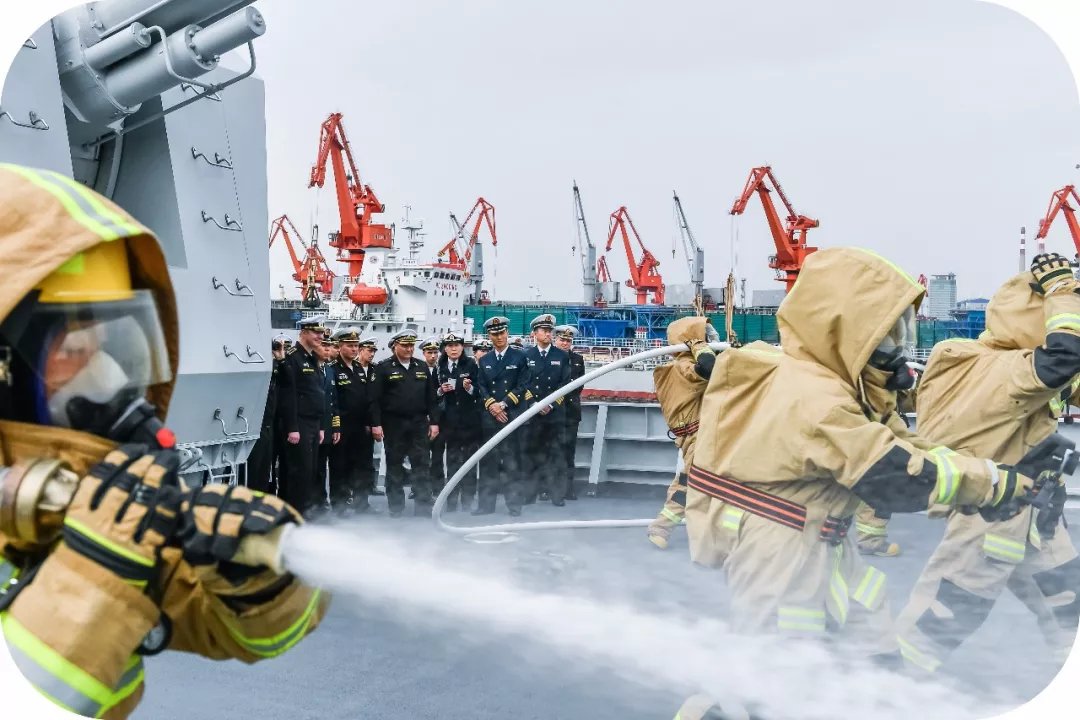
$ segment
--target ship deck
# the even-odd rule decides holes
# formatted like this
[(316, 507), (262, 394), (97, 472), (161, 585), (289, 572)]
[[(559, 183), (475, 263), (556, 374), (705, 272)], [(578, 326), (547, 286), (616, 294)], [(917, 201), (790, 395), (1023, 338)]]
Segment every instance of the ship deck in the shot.
[[(593, 669), (587, 660), (558, 655), (537, 641), (550, 623), (575, 623), (574, 617), (537, 617), (531, 637), (502, 638), (477, 627), (441, 623), (419, 626), (405, 622), (393, 607), (370, 607), (346, 596), (337, 596), (328, 617), (317, 631), (285, 656), (249, 667), (233, 661), (220, 664), (177, 653), (166, 653), (147, 662), (147, 694), (136, 717), (163, 720), (184, 715), (229, 720), (325, 720), (441, 718), (447, 720), (585, 720), (589, 719), (664, 720), (673, 716), (681, 701), (678, 694), (623, 681), (613, 672)], [(722, 616), (726, 605), (721, 572), (697, 569), (689, 563), (685, 532), (679, 528), (667, 553), (656, 550), (645, 540), (643, 528), (523, 533), (517, 544), (481, 546), (440, 533), (428, 522), (416, 519), (391, 520), (382, 515), (350, 521), (399, 535), (403, 543), (430, 541), (446, 547), (466, 566), (510, 573), (536, 582), (538, 587), (600, 598), (616, 597), (678, 618), (690, 608)], [(1033, 618), (1012, 595), (1002, 598), (983, 627), (953, 656), (949, 672), (967, 686), (1007, 688), (1017, 693), (1017, 704), (1036, 695), (1055, 674)], [(943, 523), (918, 514), (895, 517), (890, 534), (905, 549), (901, 557), (872, 561), (889, 576), (889, 595), (894, 614), (902, 607), (910, 589), (943, 530)], [(549, 505), (527, 506), (522, 520), (580, 518), (651, 517), (660, 506), (660, 487), (635, 486), (621, 496), (584, 497), (560, 510)], [(656, 663), (680, 663), (679, 647), (656, 647)], [(1070, 509), (1071, 535), (1077, 541), (1080, 513)], [(1008, 662), (1000, 662), (1000, 641), (1009, 636)], [(459, 513), (448, 516), (455, 525), (471, 519)], [(819, 669), (810, 667), (801, 682), (808, 683)], [(570, 559), (557, 561), (545, 553), (555, 553)]]

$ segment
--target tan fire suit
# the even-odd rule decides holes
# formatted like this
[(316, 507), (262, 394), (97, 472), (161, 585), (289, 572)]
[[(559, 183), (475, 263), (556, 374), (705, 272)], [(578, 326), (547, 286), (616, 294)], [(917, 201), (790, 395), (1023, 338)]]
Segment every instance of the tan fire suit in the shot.
[[(178, 549), (163, 550), (160, 603), (100, 565), (60, 543), (51, 547), (23, 547), (0, 535), (0, 597), (19, 588), (9, 608), (0, 614), (3, 635), (18, 667), (35, 687), (59, 706), (89, 717), (125, 718), (134, 710), (143, 693), (143, 660), (135, 651), (164, 612), (174, 625), (169, 649), (192, 652), (214, 659), (237, 659), (250, 663), (285, 652), (316, 627), (327, 608), (329, 596), (288, 576), (283, 578), (266, 571), (236, 586), (219, 575), (214, 566), (194, 568), (182, 560)], [(154, 290), (174, 373), (178, 356), (175, 300), (164, 257), (153, 235), (119, 207), (72, 180), (55, 173), (0, 164), (0, 318), (6, 317), (17, 303), (46, 276), (100, 241), (127, 240), (134, 286)], [(36, 457), (57, 457), (67, 461), (81, 476), (116, 444), (89, 434), (57, 428), (4, 421), (0, 423), (0, 466)], [(160, 386), (149, 399), (164, 413), (173, 388)], [(259, 599), (259, 593), (272, 595), (270, 600)]]
[[(1044, 297), (1031, 290), (1032, 274), (1025, 272), (1012, 277), (993, 297), (988, 307), (986, 332), (976, 341), (950, 340), (936, 346), (920, 385), (918, 408), (919, 433), (962, 452), (1014, 463), (1034, 446), (1057, 430), (1058, 420), (1080, 383), (1080, 298), (1074, 291), (1077, 283)], [(1067, 532), (1059, 526), (1038, 530), (1036, 512), (1029, 508), (1008, 521), (987, 523), (980, 515), (950, 514), (944, 539), (929, 560), (897, 622), (901, 650), (909, 664), (932, 672), (984, 622), (999, 595), (1007, 588), (1034, 613), (1049, 644), (1064, 658), (1072, 647), (1080, 611), (1080, 559)]]
[[(716, 354), (705, 344), (707, 317), (685, 317), (672, 322), (667, 329), (668, 345), (695, 343), (692, 350), (676, 354), (671, 362), (654, 369), (654, 384), (658, 401), (669, 429), (669, 434), (681, 452), (684, 468), (688, 469), (693, 463), (694, 445), (696, 440), (701, 403)], [(664, 550), (673, 528), (683, 523), (686, 503), (686, 472), (677, 472), (668, 489), (664, 506), (647, 531), (650, 540)]]
[(868, 654), (894, 653), (882, 573), (864, 563), (847, 531), (860, 499), (883, 511), (914, 512), (932, 505), (982, 504), (991, 500), (998, 470), (985, 462), (932, 447), (908, 431), (895, 412), (883, 412), (895, 404), (895, 394), (868, 385), (866, 370), (871, 354), (905, 310), (922, 299), (923, 289), (895, 266), (871, 252), (852, 248), (831, 248), (812, 254), (778, 314), (783, 351), (758, 343), (720, 354), (702, 405), (700, 433), (689, 478), (687, 520), (693, 560), (706, 565), (722, 564), (731, 594), (734, 626), (749, 631), (771, 630), (810, 636), (845, 630)]

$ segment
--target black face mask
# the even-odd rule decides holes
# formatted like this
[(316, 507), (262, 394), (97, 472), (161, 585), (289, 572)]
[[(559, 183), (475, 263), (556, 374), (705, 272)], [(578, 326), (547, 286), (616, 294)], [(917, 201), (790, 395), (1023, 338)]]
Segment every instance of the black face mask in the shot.
[(911, 389), (915, 383), (915, 372), (907, 364), (907, 359), (904, 355), (902, 348), (898, 347), (888, 351), (875, 350), (869, 360), (870, 366), (891, 374), (885, 384), (885, 389), (893, 391), (903, 391)]

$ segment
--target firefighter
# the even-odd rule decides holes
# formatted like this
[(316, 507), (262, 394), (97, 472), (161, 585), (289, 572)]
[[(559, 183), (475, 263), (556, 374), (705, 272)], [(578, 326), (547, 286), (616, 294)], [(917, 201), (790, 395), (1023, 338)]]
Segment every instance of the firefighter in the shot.
[[(440, 432), (430, 443), (430, 474), (433, 498), (440, 493), (445, 484), (446, 478), (446, 436), (444, 432)], [(439, 382), (438, 371), (439, 357), (442, 345), (438, 338), (428, 338), (419, 344), (429, 374), (438, 386)], [(442, 395), (438, 395), (440, 410), (444, 406)]]
[[(965, 453), (994, 457), (1014, 464), (1033, 447), (1056, 432), (1059, 420), (1080, 388), (1080, 287), (1065, 256), (1045, 254), (1035, 257), (1030, 271), (1015, 275), (996, 292), (988, 306), (986, 330), (977, 341), (951, 340), (937, 344), (926, 366), (917, 399), (920, 435)], [(1065, 486), (1057, 486), (1050, 508), (1036, 512), (1029, 507), (1009, 520), (990, 522), (978, 514), (950, 514), (944, 538), (932, 555), (897, 621), (901, 650), (909, 666), (932, 672), (979, 627), (1007, 587), (1033, 612), (1049, 645), (1063, 662), (1072, 647), (1080, 614), (1080, 557), (1062, 523)]]
[(436, 382), (424, 363), (412, 357), (417, 338), (412, 331), (406, 330), (393, 335), (388, 346), (393, 354), (376, 365), (373, 376), (370, 410), (373, 438), (385, 442), (386, 492), (391, 517), (400, 517), (404, 509), (404, 459), (409, 459), (414, 492), (414, 515), (430, 517), (433, 504), (429, 474), (430, 449), (429, 442), (439, 434)]
[(285, 444), (284, 468), (281, 473), (279, 493), (284, 500), (302, 513), (310, 514), (317, 506), (316, 472), (320, 445), (325, 436), (324, 425), (327, 405), (326, 390), (323, 377), (318, 366), (324, 329), (319, 319), (310, 319), (300, 322), (298, 340), (281, 365), (279, 381), (279, 404)]
[(962, 455), (911, 434), (894, 412), (896, 391), (910, 387), (914, 379), (903, 350), (914, 337), (915, 314), (926, 290), (890, 262), (871, 252), (854, 248), (828, 248), (810, 255), (778, 314), (782, 349), (759, 342), (725, 352), (718, 358), (702, 404), (699, 432), (689, 473), (687, 519), (692, 560), (707, 567), (722, 564), (730, 593), (733, 626), (746, 631), (771, 631), (811, 637), (840, 633), (853, 651), (896, 666), (900, 661), (890, 623), (882, 572), (866, 565), (847, 532), (860, 499), (877, 509), (900, 513), (969, 506), (1010, 518), (1014, 499), (1028, 492), (1033, 481), (1013, 467)]
[(0, 387), (0, 464), (10, 466), (43, 457), (59, 457), (83, 478), (68, 509), (61, 536), (51, 546), (0, 535), (0, 623), (8, 649), (25, 677), (51, 701), (82, 716), (128, 718), (143, 695), (143, 655), (167, 649), (253, 662), (287, 651), (318, 625), (329, 598), (292, 577), (261, 568), (226, 577), (218, 562), (231, 557), (241, 535), (264, 532), (300, 518), (280, 500), (233, 487), (228, 508), (223, 510), (225, 484), (190, 490), (178, 480), (179, 451), (118, 444), (104, 436), (132, 402), (150, 401), (162, 417), (167, 412), (179, 356), (176, 303), (163, 254), (152, 233), (106, 198), (60, 174), (4, 164), (0, 168), (0, 256), (10, 259), (0, 266), (0, 357), (5, 381)]
[[(479, 447), (481, 414), (479, 391), (476, 386), (477, 365), (473, 359), (464, 356), (464, 339), (458, 334), (451, 332), (443, 336), (440, 343), (442, 352), (438, 362), (438, 394), (442, 400), (440, 431), (439, 438), (445, 438), (448, 476), (452, 476)], [(463, 511), (471, 511), (476, 491), (476, 472), (474, 468), (457, 486), (447, 500), (446, 509), (451, 512), (456, 511), (459, 505)]]
[(338, 346), (339, 359), (328, 368), (335, 385), (340, 423), (340, 440), (334, 445), (330, 458), (330, 498), (334, 511), (340, 516), (346, 517), (358, 512), (371, 512), (365, 480), (361, 480), (361, 473), (372, 461), (372, 449), (370, 441), (370, 421), (368, 417), (370, 402), (366, 372), (358, 361), (361, 350), (359, 334), (354, 330), (342, 330), (335, 336)]
[[(668, 345), (686, 344), (690, 349), (676, 354), (671, 362), (657, 367), (654, 371), (654, 382), (657, 398), (669, 428), (669, 434), (681, 452), (683, 468), (690, 468), (693, 463), (702, 399), (717, 356), (707, 343), (720, 341), (718, 334), (707, 317), (684, 317), (673, 322), (667, 326)], [(684, 522), (687, 498), (686, 474), (678, 471), (668, 489), (663, 508), (647, 529), (647, 538), (659, 549), (667, 549), (672, 529)]]
[[(549, 500), (556, 507), (565, 506), (565, 476), (560, 463), (553, 462), (552, 451), (557, 452), (561, 461), (565, 423), (565, 397), (561, 397), (543, 409), (527, 423), (524, 435), (526, 471), (525, 505), (534, 503), (538, 496), (541, 501)], [(531, 406), (569, 382), (570, 366), (568, 354), (551, 344), (555, 318), (553, 314), (542, 314), (532, 320), (531, 327), (535, 344), (525, 351), (530, 383), (526, 392), (527, 404)]]
[[(510, 323), (506, 317), (496, 316), (485, 321), (484, 327), (492, 344), (492, 350), (484, 355), (479, 364), (477, 383), (484, 410), (481, 425), (484, 443), (488, 441), (525, 408), (529, 377), (524, 351), (509, 346), (507, 331)], [(520, 516), (523, 499), (523, 491), (518, 458), (519, 446), (517, 436), (510, 434), (481, 460), (478, 504), (472, 515), (494, 514), (498, 492), (503, 492), (509, 515), (515, 517)]]
[[(582, 389), (578, 388), (566, 396), (566, 422), (563, 434), (563, 448), (566, 464), (565, 500), (577, 500), (575, 485), (576, 466), (575, 466), (578, 431), (581, 420), (581, 399)], [(571, 325), (561, 325), (555, 328), (555, 345), (568, 354), (570, 367), (570, 383), (585, 375), (584, 357), (573, 351), (573, 341), (577, 329)]]
[(276, 338), (271, 342), (272, 363), (271, 376), (258, 440), (252, 448), (245, 466), (246, 485), (251, 489), (267, 493), (276, 492), (275, 472), (273, 466), (276, 455), (275, 431), (277, 412), (277, 388), (280, 366), (285, 354), (282, 338)]

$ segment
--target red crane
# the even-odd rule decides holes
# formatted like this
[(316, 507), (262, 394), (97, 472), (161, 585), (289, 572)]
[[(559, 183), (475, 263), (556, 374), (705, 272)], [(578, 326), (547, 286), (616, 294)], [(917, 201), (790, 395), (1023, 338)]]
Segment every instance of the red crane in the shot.
[[(464, 278), (469, 279), (471, 271), (471, 261), (474, 249), (477, 244), (481, 227), (486, 223), (492, 246), (497, 246), (497, 241), (494, 206), (480, 196), (454, 236), (437, 254), (437, 259), (444, 264), (464, 272)], [(477, 215), (467, 241), (463, 237), (474, 215)], [(464, 249), (460, 249), (458, 242), (460, 237), (464, 243)], [(449, 257), (443, 261), (444, 255)]]
[[(627, 286), (636, 290), (637, 295), (636, 304), (646, 304), (649, 291), (653, 294), (653, 304), (663, 305), (665, 287), (661, 276), (657, 269), (660, 263), (644, 245), (630, 217), (627, 209), (624, 205), (612, 214), (609, 221), (609, 234), (605, 251), (610, 251), (617, 233), (620, 231), (628, 262), (631, 278), (625, 282)], [(629, 227), (642, 251), (642, 259), (636, 262), (627, 229)]]
[[(293, 279), (299, 283), (302, 290), (304, 306), (317, 307), (321, 304), (320, 292), (323, 296), (330, 296), (333, 291), (333, 281), (336, 276), (330, 268), (318, 245), (314, 242), (309, 247), (303, 240), (301, 235), (287, 215), (283, 215), (273, 221), (269, 241), (269, 247), (273, 246), (276, 238), (280, 235), (283, 239), (294, 269)], [(303, 261), (298, 257), (289, 230), (305, 250)]]
[(330, 246), (338, 249), (338, 259), (347, 262), (349, 267), (350, 297), (355, 304), (381, 304), (387, 301), (386, 289), (365, 285), (359, 281), (367, 248), (392, 248), (392, 233), (388, 226), (372, 222), (372, 215), (385, 212), (385, 206), (380, 202), (371, 186), (361, 181), (343, 125), (341, 113), (332, 113), (322, 124), (317, 159), (311, 170), (309, 186), (323, 188), (326, 177), (326, 164), (328, 157), (333, 164), (335, 188), (340, 219), (340, 231), (330, 234)]
[[(1077, 219), (1075, 213), (1080, 204), (1080, 196), (1073, 185), (1068, 185), (1053, 194), (1045, 217), (1040, 221), (1039, 228), (1036, 238), (1040, 248), (1045, 247), (1045, 239), (1059, 211), (1064, 215), (1076, 252), (1076, 257), (1080, 259), (1080, 223)], [(1070, 204), (1070, 198), (1075, 204)]]
[[(785, 282), (787, 293), (791, 290), (806, 258), (819, 248), (806, 245), (806, 234), (808, 230), (819, 226), (819, 221), (796, 213), (768, 165), (753, 169), (741, 195), (732, 208), (730, 215), (741, 215), (755, 192), (759, 195), (776, 249), (776, 254), (769, 257), (769, 267), (775, 270), (778, 280)], [(774, 189), (788, 212), (785, 224), (781, 225), (780, 217), (769, 195)]]

